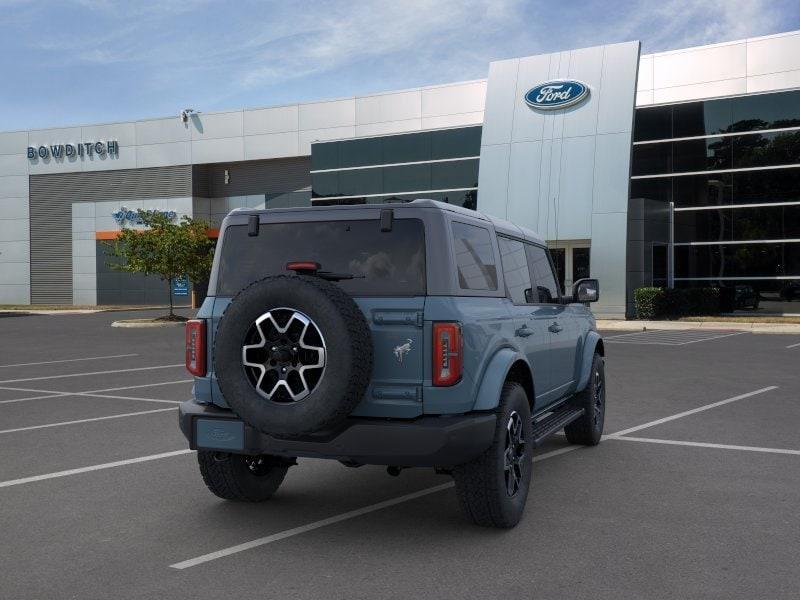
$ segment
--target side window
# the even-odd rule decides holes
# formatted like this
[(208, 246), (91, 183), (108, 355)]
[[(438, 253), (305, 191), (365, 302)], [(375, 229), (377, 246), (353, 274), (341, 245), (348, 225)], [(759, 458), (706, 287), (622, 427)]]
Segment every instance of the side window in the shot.
[(521, 242), (500, 236), (498, 236), (498, 240), (504, 277), (509, 296), (514, 304), (529, 304), (534, 301), (532, 291), (531, 279), (526, 256), (525, 245)]
[(453, 222), (452, 227), (459, 283), (461, 288), (467, 290), (481, 290), (488, 291), (497, 290), (497, 276), (494, 253), (489, 232), (488, 230), (481, 227)]
[(556, 280), (550, 260), (546, 249), (534, 245), (526, 244), (525, 246), (529, 265), (535, 288), (534, 295), (534, 302), (543, 303), (559, 303), (560, 297)]

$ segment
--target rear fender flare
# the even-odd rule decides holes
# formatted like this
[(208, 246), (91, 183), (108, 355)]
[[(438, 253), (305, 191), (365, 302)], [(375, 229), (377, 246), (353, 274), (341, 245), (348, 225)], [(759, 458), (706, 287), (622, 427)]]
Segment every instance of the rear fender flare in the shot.
[(599, 353), (602, 357), (604, 354), (604, 348), (601, 336), (595, 331), (590, 331), (586, 338), (583, 348), (580, 365), (580, 374), (576, 390), (580, 392), (585, 389), (588, 384), (591, 372), (594, 354)]
[(510, 348), (502, 348), (491, 358), (484, 372), (475, 400), (473, 409), (477, 411), (495, 410), (499, 405), (501, 392), (509, 372), (514, 363), (521, 360), (531, 369), (525, 356)]

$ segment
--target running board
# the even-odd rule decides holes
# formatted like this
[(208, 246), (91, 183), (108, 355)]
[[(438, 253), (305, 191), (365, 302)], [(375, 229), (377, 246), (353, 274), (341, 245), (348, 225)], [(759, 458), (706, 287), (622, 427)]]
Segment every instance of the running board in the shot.
[(585, 408), (577, 408), (568, 404), (564, 404), (545, 417), (533, 423), (533, 446), (538, 447), (546, 438), (560, 430), (583, 415)]

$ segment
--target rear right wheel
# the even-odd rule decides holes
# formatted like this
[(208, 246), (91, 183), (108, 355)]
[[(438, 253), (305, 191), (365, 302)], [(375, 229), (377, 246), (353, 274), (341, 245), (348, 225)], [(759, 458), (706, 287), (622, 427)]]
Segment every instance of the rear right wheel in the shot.
[(527, 394), (522, 386), (514, 382), (504, 384), (498, 411), (494, 441), (491, 447), (473, 461), (455, 468), (453, 472), (457, 494), (463, 511), (468, 518), (478, 525), (491, 527), (512, 528), (518, 523), (523, 514), (532, 475), (532, 425)]
[(200, 470), (205, 483), (212, 493), (223, 499), (237, 501), (260, 502), (268, 499), (278, 490), (292, 462), (286, 459), (265, 455), (249, 456), (223, 452), (199, 450), (197, 454)]

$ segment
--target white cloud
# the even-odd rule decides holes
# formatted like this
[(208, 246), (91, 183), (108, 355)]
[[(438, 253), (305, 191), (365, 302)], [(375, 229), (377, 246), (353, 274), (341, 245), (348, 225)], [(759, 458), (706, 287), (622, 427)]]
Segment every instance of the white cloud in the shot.
[(627, 17), (614, 24), (616, 29), (624, 32), (629, 37), (642, 39), (644, 51), (649, 52), (676, 49), (725, 41), (729, 41), (781, 31), (782, 27), (783, 7), (777, 2), (766, 0), (662, 0), (658, 2), (640, 0)]
[[(521, 15), (522, 3), (516, 0), (408, 0), (401, 2), (326, 3), (311, 13), (295, 14), (288, 29), (285, 24), (277, 27), (277, 35), (266, 35), (249, 45), (254, 51), (253, 57), (238, 79), (246, 86), (269, 85), (282, 81), (337, 69), (351, 63), (361, 63), (383, 57), (404, 54), (409, 62), (423, 67), (432, 62), (454, 64), (454, 58), (475, 53), (469, 49), (503, 28), (516, 28), (515, 22)], [(373, 76), (377, 73), (364, 73)]]

